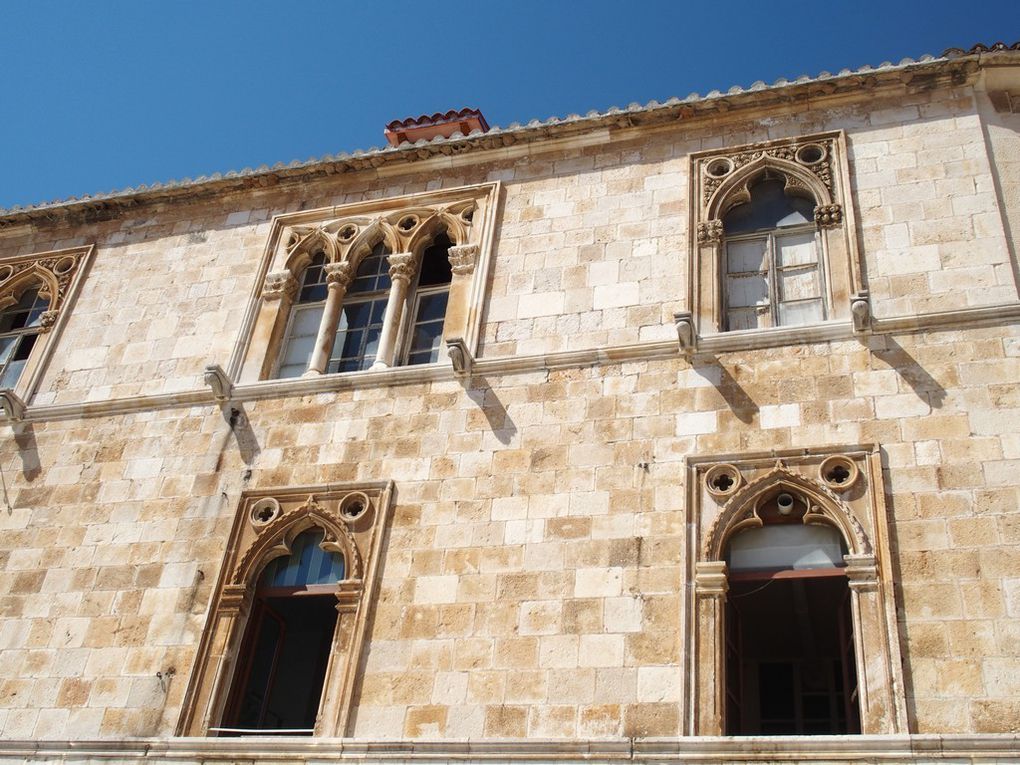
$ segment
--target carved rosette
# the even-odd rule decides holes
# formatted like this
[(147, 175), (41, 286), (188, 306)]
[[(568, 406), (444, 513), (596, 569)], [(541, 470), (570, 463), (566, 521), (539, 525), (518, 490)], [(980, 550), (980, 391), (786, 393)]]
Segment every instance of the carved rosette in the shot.
[(479, 249), (477, 244), (465, 244), (451, 247), (448, 252), (448, 256), (453, 274), (458, 275), (468, 275), (474, 272), (477, 257)]
[(327, 263), (324, 268), (327, 284), (331, 285), (336, 284), (345, 291), (353, 279), (354, 271), (351, 263), (346, 262), (340, 263)]
[(388, 255), (387, 259), (390, 266), (389, 271), (390, 278), (394, 281), (402, 281), (407, 283), (413, 278), (415, 271), (415, 259), (413, 253), (397, 253)]
[(814, 219), (817, 225), (822, 228), (830, 228), (842, 225), (843, 217), (842, 205), (838, 204), (816, 206), (814, 210)]
[(286, 297), (291, 298), (296, 294), (298, 287), (298, 283), (290, 271), (279, 271), (270, 273), (266, 277), (261, 297), (265, 300), (278, 300)]
[(723, 234), (723, 224), (721, 220), (715, 219), (698, 223), (697, 235), (699, 244), (717, 244), (722, 240)]

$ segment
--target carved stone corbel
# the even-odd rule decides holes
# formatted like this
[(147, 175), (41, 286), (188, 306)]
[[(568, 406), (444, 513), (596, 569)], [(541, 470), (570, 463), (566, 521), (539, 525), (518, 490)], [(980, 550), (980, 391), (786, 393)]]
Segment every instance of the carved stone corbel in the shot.
[(210, 364), (205, 367), (203, 378), (205, 384), (211, 388), (215, 399), (219, 402), (227, 401), (231, 396), (233, 387), (233, 383), (227, 374), (219, 364)]
[(692, 312), (679, 312), (674, 314), (675, 327), (677, 331), (679, 352), (683, 355), (688, 356), (697, 351), (697, 334)]
[(851, 300), (851, 306), (850, 306), (854, 332), (857, 333), (863, 333), (871, 329), (873, 319), (870, 302), (870, 296), (868, 290), (860, 290)]
[(287, 270), (283, 270), (267, 274), (262, 293), (263, 300), (278, 300), (284, 297), (291, 297), (297, 292), (298, 284), (291, 272)]
[(473, 273), (475, 268), (479, 248), (477, 244), (465, 244), (450, 247), (448, 251), (448, 257), (451, 265), (452, 273), (456, 275), (468, 275)]
[(0, 389), (0, 409), (6, 419), (14, 422), (18, 422), (24, 419), (26, 404), (23, 399), (12, 390), (8, 388)]
[(470, 375), (474, 363), (474, 359), (471, 354), (464, 340), (459, 337), (453, 337), (446, 340), (447, 351), (452, 363), (455, 375), (458, 377), (466, 377)]

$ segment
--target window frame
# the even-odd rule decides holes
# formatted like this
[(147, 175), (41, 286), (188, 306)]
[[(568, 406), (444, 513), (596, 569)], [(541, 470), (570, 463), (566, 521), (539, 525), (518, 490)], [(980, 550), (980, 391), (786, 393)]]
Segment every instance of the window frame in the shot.
[[(15, 306), (27, 290), (38, 288), (40, 294), (48, 294), (48, 306), (40, 315), (39, 326), (2, 333), (4, 337), (19, 335), (19, 346), (26, 336), (35, 335), (35, 340), (16, 381), (11, 385), (5, 386), (26, 402), (30, 401), (38, 389), (51, 361), (56, 345), (66, 326), (93, 257), (94, 244), (0, 259), (0, 314)], [(6, 361), (3, 365), (4, 372), (7, 367)]]
[(336, 598), (338, 615), (319, 705), (314, 736), (337, 737), (347, 736), (352, 718), (355, 686), (360, 672), (370, 610), (378, 594), (382, 549), (392, 517), (393, 482), (368, 482), (261, 489), (242, 493), (215, 586), (176, 728), (176, 736), (213, 736), (223, 725), (240, 667), (240, 652), (259, 593), (259, 578), (272, 559), (289, 552), (291, 544), (301, 534), (317, 526), (324, 531), (323, 548), (340, 553), (344, 559), (344, 579), (327, 589)]
[[(715, 347), (724, 348), (757, 347), (763, 343), (774, 345), (820, 337), (830, 330), (851, 325), (854, 331), (864, 331), (871, 318), (852, 200), (846, 133), (840, 130), (691, 153), (689, 161), (690, 223), (687, 292), (687, 310), (675, 315), (682, 348)], [(722, 220), (731, 209), (750, 200), (750, 188), (764, 176), (785, 180), (786, 193), (814, 199), (814, 220), (825, 318), (817, 322), (738, 330), (728, 329), (725, 297), (727, 240)]]
[(731, 575), (725, 558), (730, 539), (744, 530), (764, 525), (760, 511), (778, 491), (798, 495), (809, 509), (805, 522), (834, 525), (846, 546), (845, 567), (837, 570), (848, 578), (850, 588), (862, 734), (893, 734), (906, 732), (908, 727), (892, 575), (889, 523), (885, 506), (880, 448), (875, 444), (846, 447), (837, 446), (744, 454), (686, 457), (687, 492), (686, 511), (687, 544), (685, 571), (687, 585), (681, 617), (682, 639), (688, 650), (679, 678), (684, 736), (722, 736), (726, 729), (727, 595)]
[[(225, 371), (237, 385), (262, 381), (298, 385), (298, 378), (277, 378), (301, 274), (315, 248), (323, 250), (332, 263), (350, 263), (364, 254), (359, 250), (385, 238), (393, 255), (420, 256), (428, 241), (445, 226), (453, 245), (448, 253), (453, 265), (443, 343), (460, 342), (473, 356), (481, 339), (482, 304), (492, 259), (492, 249), (502, 183), (493, 182), (275, 216), (236, 344)], [(452, 365), (445, 353), (434, 363), (406, 365), (407, 317), (414, 299), (409, 288), (398, 303), (396, 329), (389, 335), (386, 359), (393, 359), (393, 365), (375, 365), (374, 369), (321, 375), (369, 375), (374, 381), (382, 371), (384, 378), (435, 374)], [(348, 239), (341, 235), (350, 224), (357, 233)], [(413, 269), (407, 284), (416, 283)], [(465, 218), (458, 218), (461, 212), (470, 210)], [(312, 370), (306, 377), (320, 377)]]

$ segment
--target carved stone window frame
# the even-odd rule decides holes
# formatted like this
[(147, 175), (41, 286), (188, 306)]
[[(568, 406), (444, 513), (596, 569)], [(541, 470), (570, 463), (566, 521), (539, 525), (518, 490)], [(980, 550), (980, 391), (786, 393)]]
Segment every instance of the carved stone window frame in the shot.
[(293, 302), (304, 269), (317, 252), (325, 254), (332, 298), (328, 297), (326, 311), (339, 309), (347, 287), (362, 257), (381, 239), (388, 246), (393, 283), (383, 342), (391, 355), (399, 353), (407, 290), (424, 247), (440, 231), (445, 229), (455, 244), (449, 251), (452, 273), (443, 342), (461, 344), (473, 357), (479, 341), (483, 302), (490, 268), (501, 183), (493, 182), (317, 209), (275, 216), (242, 325), (242, 330), (228, 366), (228, 375), (237, 383), (250, 383), (271, 378), (281, 353)]
[(26, 403), (37, 391), (71, 312), (92, 259), (95, 245), (86, 245), (0, 259), (0, 312), (15, 304), (25, 290), (37, 287), (49, 300), (48, 309), (42, 314), (37, 337), (23, 370), (13, 390)]
[(864, 331), (871, 319), (857, 238), (845, 133), (841, 130), (697, 152), (690, 155), (690, 224), (687, 297), (690, 315), (678, 315), (678, 322), (693, 323), (688, 344), (697, 345), (697, 338), (722, 333), (729, 335), (770, 333), (795, 339), (807, 325), (794, 325), (763, 329), (725, 331), (725, 237), (722, 220), (730, 209), (750, 200), (750, 187), (766, 173), (783, 179), (787, 192), (813, 199), (819, 261), (823, 279), (822, 292), (829, 322), (853, 322), (855, 331)]
[[(725, 612), (729, 575), (724, 557), (730, 539), (742, 530), (763, 524), (756, 511), (765, 498), (783, 490), (801, 498), (810, 509), (805, 522), (826, 524), (839, 530), (849, 552), (845, 557), (849, 583), (863, 735), (908, 733), (907, 717), (893, 585), (893, 572), (879, 448), (873, 444), (699, 457), (686, 460), (687, 504), (686, 594), (681, 622), (686, 654), (682, 683), (683, 734), (717, 737), (725, 732)], [(728, 473), (725, 481), (719, 481), (720, 473)]]
[(344, 578), (335, 587), (338, 617), (314, 730), (315, 736), (338, 737), (347, 735), (371, 606), (377, 595), (381, 550), (391, 522), (393, 482), (356, 483), (262, 489), (244, 492), (240, 499), (176, 729), (177, 736), (212, 736), (222, 720), (236, 673), (239, 655), (259, 575), (273, 558), (290, 554), (290, 543), (303, 532), (316, 527), (324, 531), (323, 549), (344, 555)]

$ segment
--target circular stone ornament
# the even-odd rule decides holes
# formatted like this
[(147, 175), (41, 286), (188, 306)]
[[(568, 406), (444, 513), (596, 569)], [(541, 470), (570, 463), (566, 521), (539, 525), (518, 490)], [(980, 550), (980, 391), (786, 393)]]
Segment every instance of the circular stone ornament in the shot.
[(265, 497), (255, 502), (252, 506), (250, 513), (250, 519), (252, 524), (256, 527), (262, 527), (267, 525), (276, 519), (280, 514), (280, 506), (278, 501), (271, 497)]
[(339, 509), (340, 514), (345, 521), (352, 522), (361, 518), (368, 510), (370, 506), (370, 500), (363, 492), (354, 492), (344, 497), (340, 504)]
[(729, 497), (739, 489), (743, 482), (743, 477), (739, 470), (731, 464), (721, 463), (714, 466), (708, 470), (705, 476), (705, 486), (710, 495), (721, 500)]
[(826, 458), (819, 466), (819, 477), (826, 487), (833, 491), (842, 492), (847, 490), (856, 483), (860, 474), (859, 469), (853, 460), (844, 455), (836, 455)]

